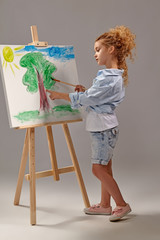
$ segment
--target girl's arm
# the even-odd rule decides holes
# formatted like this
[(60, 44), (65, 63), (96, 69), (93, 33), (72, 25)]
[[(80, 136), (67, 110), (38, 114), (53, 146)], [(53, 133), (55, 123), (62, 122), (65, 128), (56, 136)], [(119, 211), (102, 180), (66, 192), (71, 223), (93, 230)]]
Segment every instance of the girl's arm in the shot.
[(59, 99), (63, 99), (69, 101), (70, 102), (71, 101), (69, 97), (69, 94), (68, 93), (64, 93), (52, 91), (51, 90), (47, 90), (45, 91), (51, 94), (49, 96), (51, 100)]
[[(63, 99), (68, 101), (71, 102), (69, 95), (70, 94), (65, 93), (57, 92), (49, 90), (47, 90), (45, 91), (51, 94), (49, 96), (51, 100), (59, 99)], [(80, 92), (84, 92), (86, 90), (84, 86), (80, 85), (76, 85), (75, 91)]]

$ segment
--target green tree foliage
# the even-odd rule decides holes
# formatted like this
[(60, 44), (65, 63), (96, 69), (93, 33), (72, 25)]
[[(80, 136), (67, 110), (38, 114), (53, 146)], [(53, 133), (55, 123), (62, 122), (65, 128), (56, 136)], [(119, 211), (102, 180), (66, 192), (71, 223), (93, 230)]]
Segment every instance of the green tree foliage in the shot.
[(23, 77), (22, 81), (25, 86), (27, 86), (27, 91), (34, 93), (38, 91), (38, 85), (37, 70), (43, 77), (43, 82), (45, 89), (49, 89), (56, 83), (51, 78), (53, 72), (56, 71), (56, 68), (54, 64), (45, 59), (45, 58), (42, 53), (38, 52), (33, 52), (25, 55), (21, 58), (20, 63), (21, 66), (27, 68), (27, 70)]

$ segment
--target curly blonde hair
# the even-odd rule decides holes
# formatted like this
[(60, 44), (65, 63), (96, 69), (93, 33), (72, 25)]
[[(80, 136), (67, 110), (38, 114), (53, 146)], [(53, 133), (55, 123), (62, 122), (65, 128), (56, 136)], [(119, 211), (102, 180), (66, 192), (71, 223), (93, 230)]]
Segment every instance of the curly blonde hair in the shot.
[(128, 27), (122, 26), (117, 26), (114, 28), (112, 28), (107, 32), (98, 37), (95, 42), (101, 40), (103, 45), (104, 44), (106, 47), (113, 46), (114, 46), (115, 50), (114, 53), (117, 59), (118, 63), (118, 68), (124, 70), (123, 76), (124, 80), (124, 85), (127, 86), (128, 82), (128, 68), (126, 62), (126, 58), (128, 58), (128, 56), (131, 61), (134, 61), (134, 58), (132, 52), (133, 49), (136, 48), (135, 37), (136, 37), (135, 34), (132, 33)]

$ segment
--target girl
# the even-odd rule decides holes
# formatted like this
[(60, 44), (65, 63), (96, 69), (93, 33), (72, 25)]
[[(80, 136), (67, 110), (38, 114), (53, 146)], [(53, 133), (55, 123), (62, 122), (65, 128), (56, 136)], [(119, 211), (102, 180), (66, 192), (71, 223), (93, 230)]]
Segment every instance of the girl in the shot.
[[(99, 65), (104, 65), (106, 68), (99, 71), (96, 77), (93, 81), (93, 85), (87, 90), (81, 85), (77, 85), (74, 93), (66, 94), (68, 93), (61, 93), (48, 90), (51, 99), (64, 99), (71, 102), (71, 108), (78, 108), (85, 105), (87, 111), (86, 130), (90, 132), (92, 148), (92, 172), (101, 182), (101, 201), (100, 203), (84, 209), (85, 214), (90, 214), (111, 215), (109, 219), (111, 221), (115, 221), (119, 220), (130, 212), (132, 211), (128, 203), (126, 203), (112, 174), (112, 160), (113, 150), (115, 147), (119, 132), (118, 125), (118, 121), (115, 113), (115, 109), (124, 98), (125, 94), (125, 86), (127, 86), (128, 80), (128, 70), (126, 62), (126, 58), (128, 57), (133, 60), (132, 50), (135, 48), (135, 35), (131, 33), (130, 29), (124, 26), (118, 26), (103, 34), (96, 39), (94, 47), (95, 53), (94, 57)], [(113, 198), (116, 204), (116, 208), (112, 211), (110, 203), (111, 196)]]

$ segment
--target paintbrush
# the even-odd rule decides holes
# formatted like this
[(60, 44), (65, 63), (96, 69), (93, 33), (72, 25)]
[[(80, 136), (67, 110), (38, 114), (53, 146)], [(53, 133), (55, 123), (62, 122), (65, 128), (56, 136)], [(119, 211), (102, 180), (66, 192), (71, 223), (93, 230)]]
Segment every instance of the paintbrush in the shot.
[(58, 80), (54, 78), (51, 77), (52, 80), (58, 82), (63, 83), (61, 84), (65, 84), (71, 86), (76, 87), (76, 85), (70, 83), (64, 82), (60, 80)]
[[(75, 87), (75, 89), (77, 85), (76, 85), (69, 83), (59, 80), (55, 79), (56, 78), (51, 77), (52, 80), (57, 82), (71, 86)], [(86, 88), (83, 89), (86, 90)]]

